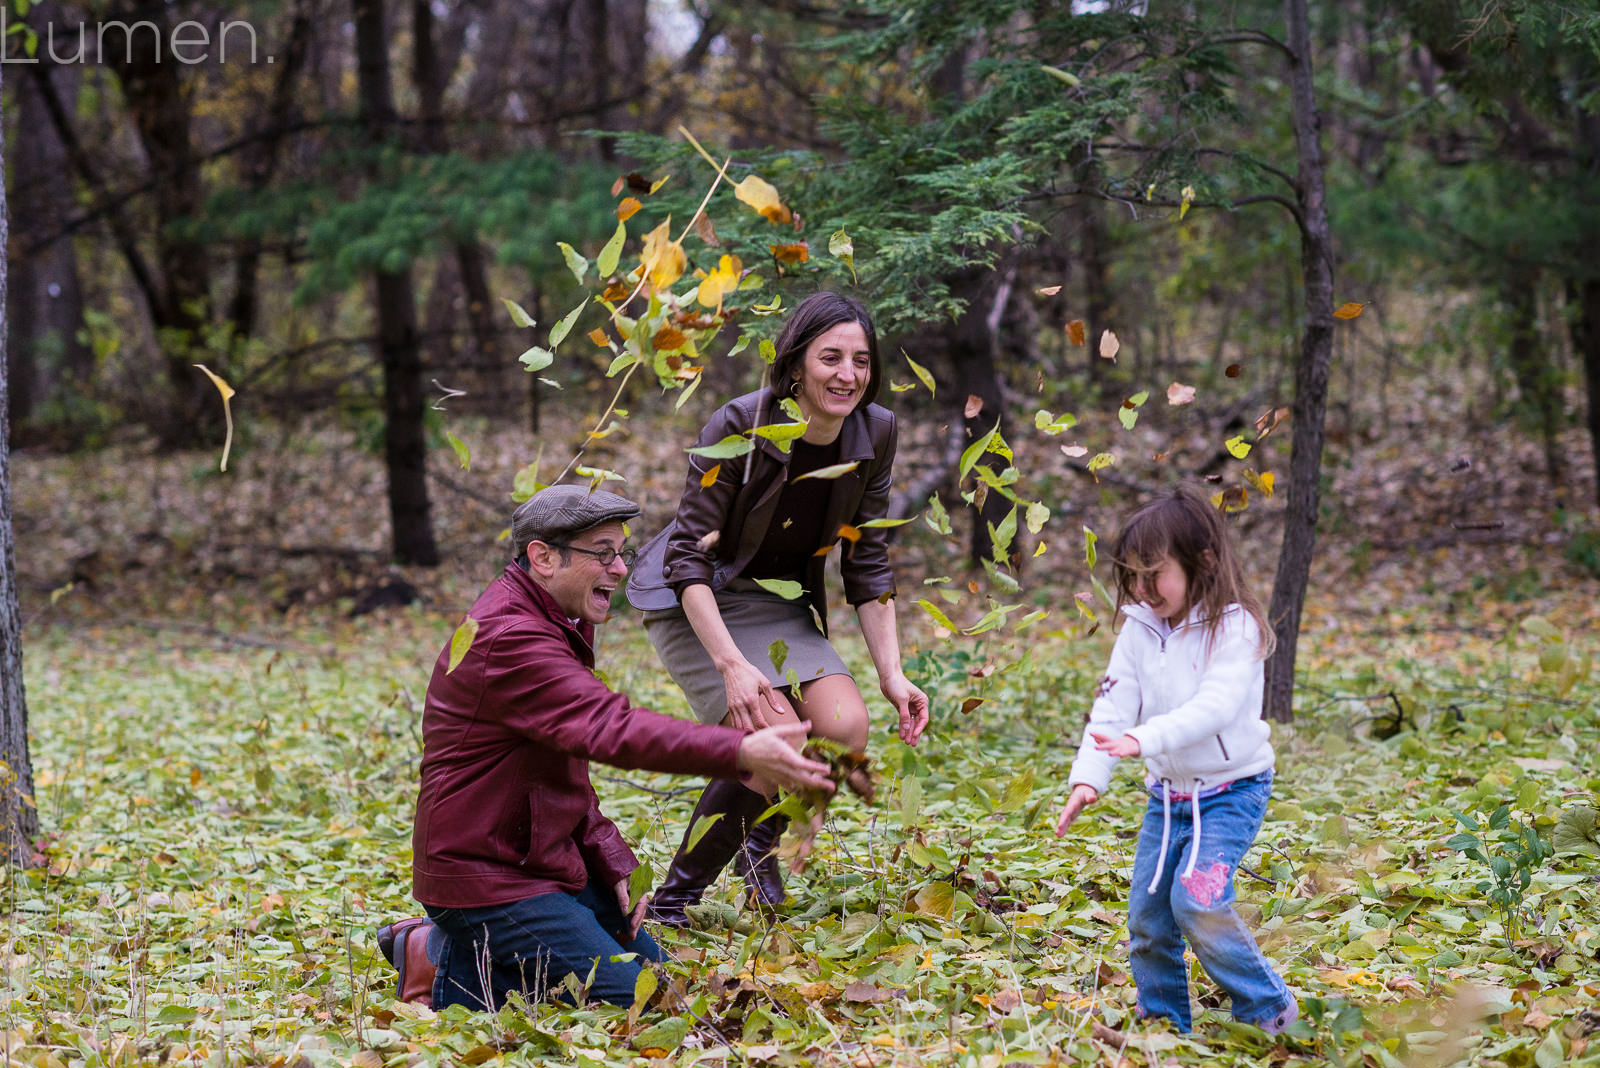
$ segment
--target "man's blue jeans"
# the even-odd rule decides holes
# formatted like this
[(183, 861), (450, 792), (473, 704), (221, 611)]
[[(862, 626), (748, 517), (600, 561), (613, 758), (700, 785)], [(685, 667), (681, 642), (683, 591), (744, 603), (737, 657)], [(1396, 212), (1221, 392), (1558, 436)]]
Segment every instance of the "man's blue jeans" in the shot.
[[(661, 961), (665, 956), (649, 934), (641, 930), (638, 937), (628, 940), (627, 919), (610, 889), (591, 884), (578, 894), (551, 892), (502, 905), (460, 909), (427, 907), (428, 914), (447, 937), (439, 958), (431, 1003), (436, 1010), (455, 1003), (490, 1012), (504, 1005), (509, 993), (519, 990), (532, 1003), (561, 990), (564, 978), (573, 973), (581, 983), (594, 973), (588, 998), (631, 1006), (642, 961)], [(615, 960), (615, 956), (633, 952), (638, 960)]]
[[(1192, 1027), (1184, 947), (1185, 938), (1212, 979), (1231, 997), (1234, 1018), (1252, 1024), (1269, 1025), (1296, 1004), (1293, 997), (1234, 909), (1234, 873), (1259, 831), (1271, 792), (1271, 772), (1236, 781), (1220, 793), (1201, 799), (1199, 843), (1194, 843), (1194, 822), (1190, 801), (1172, 800), (1166, 850), (1162, 858), (1163, 802), (1157, 797), (1150, 800), (1139, 838), (1132, 879), (1129, 924), (1132, 968), (1141, 1016), (1170, 1018), (1185, 1032)], [(1197, 851), (1192, 872), (1185, 876), (1192, 843)], [(1161, 875), (1152, 892), (1151, 884), (1159, 863)]]

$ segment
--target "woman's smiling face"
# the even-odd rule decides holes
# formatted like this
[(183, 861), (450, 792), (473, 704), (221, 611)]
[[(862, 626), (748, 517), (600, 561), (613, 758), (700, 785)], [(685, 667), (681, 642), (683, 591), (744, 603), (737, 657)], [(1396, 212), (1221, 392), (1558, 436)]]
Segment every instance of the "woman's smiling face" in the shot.
[(815, 338), (807, 347), (800, 371), (797, 401), (808, 419), (832, 422), (841, 420), (858, 406), (871, 380), (871, 356), (864, 327), (853, 321), (844, 321), (837, 324)]

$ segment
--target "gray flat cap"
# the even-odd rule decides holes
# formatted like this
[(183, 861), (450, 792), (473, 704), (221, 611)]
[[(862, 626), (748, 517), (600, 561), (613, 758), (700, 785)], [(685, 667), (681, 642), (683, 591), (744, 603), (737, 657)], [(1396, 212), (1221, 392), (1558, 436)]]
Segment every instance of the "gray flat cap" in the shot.
[(512, 535), (515, 555), (521, 556), (530, 541), (562, 542), (602, 523), (632, 519), (642, 512), (637, 504), (616, 494), (601, 490), (591, 491), (587, 486), (557, 485), (540, 491), (519, 506), (513, 514)]

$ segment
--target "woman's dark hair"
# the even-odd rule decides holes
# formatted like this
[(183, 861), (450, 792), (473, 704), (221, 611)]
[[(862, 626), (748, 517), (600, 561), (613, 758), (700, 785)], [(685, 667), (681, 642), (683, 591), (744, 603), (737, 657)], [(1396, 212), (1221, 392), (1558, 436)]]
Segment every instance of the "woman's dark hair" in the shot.
[(1119, 612), (1126, 603), (1138, 600), (1137, 587), (1140, 580), (1149, 577), (1168, 556), (1179, 564), (1187, 580), (1189, 609), (1200, 606), (1202, 630), (1208, 647), (1212, 644), (1227, 606), (1238, 603), (1256, 622), (1259, 632), (1258, 658), (1265, 659), (1274, 649), (1275, 636), (1261, 603), (1248, 587), (1242, 565), (1234, 550), (1221, 512), (1198, 488), (1181, 483), (1137, 511), (1126, 521), (1113, 547), (1113, 572)]
[(789, 396), (789, 384), (803, 364), (807, 347), (818, 337), (840, 323), (855, 322), (864, 329), (870, 360), (870, 379), (856, 408), (872, 403), (878, 394), (881, 371), (876, 331), (870, 314), (862, 303), (851, 297), (829, 291), (820, 291), (804, 299), (790, 314), (775, 343), (776, 356), (769, 372), (768, 383), (773, 392), (781, 396)]

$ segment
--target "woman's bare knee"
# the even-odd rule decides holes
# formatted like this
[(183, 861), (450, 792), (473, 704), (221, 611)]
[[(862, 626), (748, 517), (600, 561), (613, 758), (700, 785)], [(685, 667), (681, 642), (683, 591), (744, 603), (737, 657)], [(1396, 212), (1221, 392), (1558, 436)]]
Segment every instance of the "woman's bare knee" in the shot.
[(817, 680), (802, 687), (800, 716), (812, 724), (811, 736), (828, 738), (839, 742), (856, 751), (865, 750), (868, 734), (868, 718), (864, 702), (852, 679), (846, 675), (836, 675)]

